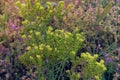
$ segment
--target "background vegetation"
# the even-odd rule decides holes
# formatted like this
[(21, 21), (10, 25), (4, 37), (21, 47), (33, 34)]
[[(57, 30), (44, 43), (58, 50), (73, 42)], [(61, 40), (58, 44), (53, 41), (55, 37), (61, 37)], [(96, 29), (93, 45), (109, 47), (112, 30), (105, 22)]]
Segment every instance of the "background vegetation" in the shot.
[(120, 35), (120, 1), (118, 0), (0, 0), (0, 80), (119, 80), (120, 78)]

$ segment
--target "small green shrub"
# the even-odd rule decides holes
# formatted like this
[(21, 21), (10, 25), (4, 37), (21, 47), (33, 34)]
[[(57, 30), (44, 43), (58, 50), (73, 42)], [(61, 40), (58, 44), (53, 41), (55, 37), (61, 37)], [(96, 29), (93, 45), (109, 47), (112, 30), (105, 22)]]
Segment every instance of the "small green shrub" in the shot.
[[(38, 79), (59, 80), (63, 78), (61, 77), (65, 77), (65, 67), (67, 63), (68, 62), (72, 62), (74, 68), (75, 67), (80, 63), (81, 63), (85, 64), (81, 66), (85, 67), (82, 69), (83, 74), (83, 79), (89, 79), (94, 78), (100, 80), (102, 74), (105, 70), (104, 62), (102, 60), (99, 62), (96, 61), (98, 55), (92, 56), (88, 53), (84, 54), (81, 55), (81, 58), (78, 58), (78, 56), (76, 60), (76, 55), (77, 51), (83, 47), (84, 47), (83, 42), (85, 39), (84, 40), (84, 35), (81, 33), (79, 33), (79, 30), (74, 30), (75, 28), (70, 32), (62, 30), (56, 29), (54, 23), (55, 22), (57, 26), (62, 27), (66, 27), (63, 25), (65, 16), (70, 9), (69, 8), (73, 6), (71, 5), (70, 5), (64, 10), (63, 11), (64, 6), (64, 2), (62, 2), (60, 1), (57, 6), (53, 6), (51, 2), (48, 2), (45, 4), (44, 5), (39, 2), (39, 0), (35, 0), (34, 4), (29, 1), (31, 0), (27, 0), (27, 2), (25, 5), (24, 3), (16, 2), (16, 3), (19, 8), (20, 12), (19, 11), (21, 18), (22, 16), (25, 20), (21, 23), (23, 23), (24, 29), (22, 33), (22, 38), (26, 41), (25, 44), (27, 46), (26, 51), (23, 55), (19, 58), (22, 63), (28, 67), (34, 66), (35, 65), (37, 66), (38, 74)], [(78, 80), (80, 77), (79, 73), (75, 72), (73, 72), (70, 75), (71, 80), (73, 79)], [(51, 26), (52, 24), (52, 28), (47, 26)]]
[[(59, 4), (55, 3), (56, 5), (55, 5), (51, 2), (47, 2), (44, 4), (42, 4), (39, 0), (35, 0), (35, 2), (33, 3), (30, 2), (30, 0), (27, 0), (26, 3), (22, 3), (19, 1), (16, 2), (17, 7), (18, 5), (19, 13), (19, 17), (20, 15), (23, 19), (24, 17), (23, 26), (27, 29), (25, 29), (26, 31), (30, 29), (35, 29), (39, 31), (41, 30), (43, 33), (47, 27), (50, 26), (55, 27), (53, 28), (58, 28), (62, 27), (63, 16), (67, 14), (67, 12), (71, 9), (72, 5), (71, 4), (66, 7), (66, 9), (64, 3), (64, 1), (60, 1), (57, 3)], [(64, 7), (65, 9), (64, 11)]]
[(81, 76), (81, 78), (83, 78), (85, 80), (95, 79), (96, 80), (101, 80), (102, 76), (104, 72), (105, 70), (106, 72), (106, 68), (104, 64), (104, 60), (100, 60), (100, 62), (97, 61), (98, 56), (96, 53), (93, 57), (90, 53), (82, 53), (80, 59), (78, 56), (73, 62), (72, 60), (73, 64), (73, 69), (76, 69), (76, 66), (80, 64), (81, 64), (82, 68), (81, 70), (83, 70), (78, 74), (75, 72), (70, 71), (73, 73), (71, 75), (69, 70), (68, 72), (70, 75), (71, 80), (80, 80), (78, 79), (80, 78), (76, 79), (72, 77), (76, 77), (76, 78)]
[[(51, 67), (50, 66), (56, 69), (57, 69), (57, 68), (61, 70), (62, 68), (59, 66), (65, 66), (65, 64), (69, 59), (71, 60), (75, 58), (77, 50), (82, 47), (83, 47), (83, 44), (84, 38), (82, 33), (81, 32), (80, 34), (78, 30), (76, 30), (72, 33), (62, 30), (57, 30), (53, 31), (52, 27), (49, 27), (47, 31), (46, 30), (46, 35), (41, 35), (41, 33), (39, 32), (30, 31), (30, 34), (28, 36), (31, 42), (30, 42), (28, 47), (26, 48), (28, 51), (20, 57), (21, 62), (28, 66), (28, 67), (32, 65), (37, 65), (39, 69), (40, 68), (44, 69), (46, 65), (50, 65), (47, 68)], [(54, 73), (54, 77), (55, 75), (55, 71), (50, 69), (47, 71), (51, 71)], [(26, 38), (25, 34), (24, 36), (23, 34), (23, 38)], [(39, 41), (37, 42), (37, 44), (35, 40)], [(51, 74), (48, 72), (49, 76)], [(55, 80), (57, 78), (54, 78), (54, 79)]]

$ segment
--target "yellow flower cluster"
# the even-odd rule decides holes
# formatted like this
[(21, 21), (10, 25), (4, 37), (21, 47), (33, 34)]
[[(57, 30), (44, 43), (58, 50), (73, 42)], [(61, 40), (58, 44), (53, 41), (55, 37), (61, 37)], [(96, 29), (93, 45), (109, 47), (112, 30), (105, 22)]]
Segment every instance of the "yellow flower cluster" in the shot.
[[(48, 49), (46, 50), (51, 51), (52, 49), (50, 46), (50, 45), (41, 44), (37, 46), (38, 45), (32, 44), (32, 46), (34, 50), (38, 50), (43, 51), (41, 50)], [(31, 50), (32, 49), (31, 46), (29, 46), (25, 49), (27, 50)]]
[(95, 76), (95, 80), (100, 80), (99, 76)]
[(104, 64), (104, 60), (100, 60), (100, 62), (96, 62), (97, 66), (101, 68), (103, 71), (107, 70)]
[(36, 55), (37, 58), (40, 58), (40, 55)]
[(37, 31), (35, 32), (36, 36), (39, 36), (40, 34), (41, 33)]
[(31, 46), (29, 46), (25, 49), (30, 50), (31, 50)]
[[(84, 70), (82, 70), (86, 72), (87, 71), (88, 72), (86, 76), (91, 75), (91, 76), (95, 77), (96, 80), (100, 80), (101, 76), (104, 71), (108, 69), (106, 69), (105, 65), (104, 65), (104, 60), (100, 60), (100, 62), (95, 61), (97, 60), (98, 57), (98, 55), (96, 54), (93, 56), (90, 53), (86, 52), (86, 53), (83, 53), (81, 54), (81, 59), (80, 60), (83, 61), (85, 65), (86, 64), (87, 66), (84, 66)], [(95, 72), (91, 72), (91, 70)], [(91, 74), (89, 74), (90, 72)], [(87, 61), (87, 64), (86, 61)], [(91, 75), (92, 74), (92, 75)]]
[(29, 22), (27, 19), (21, 22), (23, 23), (21, 24), (25, 25), (29, 24)]
[(95, 60), (99, 57), (98, 56), (96, 53), (93, 57), (90, 53), (87, 52), (86, 53), (82, 53), (81, 56), (82, 58), (90, 60)]
[(22, 38), (26, 38), (26, 37), (25, 33), (23, 36), (22, 34)]
[(75, 57), (76, 52), (75, 51), (71, 51), (71, 55), (72, 53)]
[(46, 48), (50, 51), (53, 49), (48, 45), (46, 45)]
[(80, 78), (80, 74), (76, 72), (72, 72), (71, 74), (70, 70), (66, 70), (66, 71), (70, 76), (70, 80), (79, 80)]
[(64, 6), (64, 1), (59, 1), (58, 6), (60, 8)]

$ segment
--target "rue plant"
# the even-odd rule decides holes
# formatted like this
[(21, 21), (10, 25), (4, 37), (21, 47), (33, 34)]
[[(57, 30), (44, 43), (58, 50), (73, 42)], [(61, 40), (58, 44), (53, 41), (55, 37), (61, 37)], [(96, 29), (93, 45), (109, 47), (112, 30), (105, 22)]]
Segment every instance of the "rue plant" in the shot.
[[(62, 77), (61, 76), (63, 75), (63, 70), (68, 60), (73, 60), (75, 58), (77, 50), (81, 48), (82, 46), (83, 48), (83, 44), (84, 38), (83, 33), (78, 33), (80, 32), (76, 29), (73, 33), (62, 30), (57, 30), (59, 29), (53, 30), (52, 27), (48, 27), (47, 32), (46, 30), (46, 35), (43, 35), (39, 32), (31, 31), (27, 34), (29, 35), (23, 35), (22, 37), (26, 39), (26, 37), (29, 41), (30, 40), (28, 47), (25, 49), (27, 50), (26, 53), (21, 56), (20, 59), (22, 63), (29, 67), (30, 66), (34, 65), (38, 66), (38, 70), (40, 67), (41, 71), (42, 72), (45, 68), (47, 71), (47, 73), (46, 74), (47, 78), (56, 80), (56, 79), (60, 78), (58, 76)], [(47, 75), (50, 75), (53, 74), (52, 76), (48, 76)], [(62, 75), (59, 75), (60, 74)]]
[[(51, 80), (60, 80), (67, 75), (65, 75), (66, 71), (65, 68), (67, 63), (71, 61), (73, 65), (72, 66), (74, 67), (78, 65), (80, 63), (84, 63), (83, 67), (85, 67), (82, 69), (84, 74), (83, 78), (87, 80), (88, 79), (93, 78), (100, 79), (102, 74), (106, 68), (105, 69), (104, 63), (102, 60), (99, 62), (96, 61), (97, 57), (96, 54), (94, 57), (87, 53), (81, 55), (81, 58), (76, 57), (76, 55), (77, 51), (83, 47), (84, 47), (83, 41), (85, 40), (84, 37), (83, 33), (79, 33), (79, 30), (77, 29), (70, 32), (63, 30), (55, 29), (55, 26), (53, 25), (54, 28), (53, 28), (49, 25), (52, 25), (53, 19), (57, 19), (61, 27), (61, 22), (63, 18), (63, 17), (69, 10), (70, 9), (66, 9), (66, 11), (63, 11), (64, 6), (64, 2), (59, 2), (57, 6), (53, 7), (52, 3), (48, 2), (44, 5), (39, 2), (39, 0), (35, 0), (34, 4), (29, 1), (31, 0), (27, 0), (27, 4), (22, 3), (22, 5), (20, 2), (16, 2), (16, 3), (19, 8), (20, 12), (19, 12), (21, 17), (22, 16), (25, 20), (22, 22), (24, 27), (25, 27), (22, 33), (22, 38), (26, 41), (25, 44), (27, 46), (26, 48), (26, 52), (19, 58), (22, 63), (28, 67), (34, 66), (35, 65), (37, 66), (38, 74), (38, 80), (42, 80), (46, 79)], [(72, 72), (72, 74), (68, 74), (71, 76), (69, 78), (72, 80), (79, 80), (79, 79), (81, 75), (80, 74), (76, 72)], [(68, 8), (72, 6), (70, 5), (69, 5)], [(95, 68), (96, 66), (96, 70)]]
[[(104, 60), (100, 60), (99, 62), (97, 61), (98, 55), (96, 54), (92, 56), (90, 53), (86, 52), (87, 53), (81, 53), (81, 56), (76, 58), (76, 60), (75, 58), (73, 62), (72, 60), (73, 65), (73, 69), (76, 70), (76, 65), (77, 67), (80, 63), (81, 67), (81, 71), (78, 75), (75, 71), (73, 72), (72, 70), (71, 74), (69, 70), (67, 72), (69, 73), (71, 80), (77, 79), (76, 78), (81, 76), (81, 78), (83, 78), (85, 80), (89, 80), (93, 79), (97, 80), (101, 80), (103, 74), (106, 70), (106, 68), (104, 64)], [(78, 78), (77, 80), (79, 80)]]

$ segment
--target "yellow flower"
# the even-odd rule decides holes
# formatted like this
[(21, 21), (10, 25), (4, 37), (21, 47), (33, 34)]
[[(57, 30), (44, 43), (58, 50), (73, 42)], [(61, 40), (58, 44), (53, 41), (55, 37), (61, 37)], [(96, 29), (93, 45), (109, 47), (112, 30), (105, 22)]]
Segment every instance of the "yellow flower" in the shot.
[(29, 22), (27, 19), (22, 22), (23, 25), (27, 25)]
[(33, 60), (34, 59), (31, 55), (30, 58), (31, 59)]
[(96, 53), (94, 56), (95, 59), (99, 57), (98, 56)]
[(44, 44), (40, 44), (39, 47), (44, 47), (45, 45)]
[(40, 32), (35, 32), (35, 33), (38, 37), (40, 34)]
[(26, 38), (26, 37), (25, 33), (23, 36), (22, 34), (22, 38)]
[(104, 71), (108, 69), (104, 66), (103, 69)]
[(77, 79), (81, 78), (80, 77), (80, 74), (78, 72), (76, 75)]
[(54, 11), (50, 10), (49, 13), (52, 13)]
[(49, 9), (52, 8), (52, 3), (50, 2), (45, 3), (47, 4), (47, 8)]
[(55, 48), (55, 51), (57, 51), (57, 48)]
[(42, 52), (43, 48), (42, 47), (39, 48)]
[(67, 73), (70, 74), (70, 70), (66, 70)]
[(85, 41), (83, 39), (79, 39), (80, 43), (81, 42)]
[(40, 55), (36, 55), (37, 58), (40, 58)]
[(41, 6), (40, 3), (36, 3), (36, 7), (37, 9)]
[(61, 33), (64, 33), (64, 30), (60, 30)]
[(39, 50), (43, 51), (42, 50), (44, 49), (45, 45), (44, 44), (40, 44), (39, 46)]
[(21, 4), (20, 1), (18, 1), (14, 4), (19, 5)]
[(30, 29), (29, 33), (33, 33), (32, 29), (31, 31)]
[(30, 50), (31, 48), (31, 46), (29, 46), (25, 49)]
[(100, 80), (99, 76), (95, 76), (95, 80)]
[(75, 51), (71, 51), (71, 54), (75, 55)]
[(41, 10), (45, 10), (44, 9), (41, 5), (39, 9)]
[(23, 2), (21, 5), (22, 8), (25, 8), (25, 4)]
[(46, 2), (47, 5), (52, 5), (51, 2)]
[(53, 29), (50, 25), (48, 28), (48, 31), (52, 31)]
[(65, 34), (65, 38), (69, 38), (69, 35)]
[(39, 17), (38, 15), (36, 18), (37, 20), (41, 18)]
[(53, 35), (53, 32), (49, 33), (52, 35)]
[(67, 35), (71, 36), (72, 34), (70, 32), (66, 32)]
[(32, 45), (33, 46), (35, 46), (34, 42)]
[(100, 63), (103, 64), (104, 64), (104, 60), (100, 60)]
[(64, 1), (59, 1), (59, 4), (64, 5)]
[(100, 63), (96, 62), (97, 66), (99, 66), (100, 68), (101, 64)]
[(30, 35), (27, 36), (30, 38), (32, 38), (32, 36)]
[(53, 49), (48, 45), (47, 44), (46, 48), (51, 51)]
[(74, 6), (72, 3), (67, 6), (68, 9), (72, 9)]
[(92, 58), (91, 54), (87, 52), (86, 53), (87, 56), (90, 60)]
[(81, 56), (83, 58), (87, 58), (87, 55), (84, 53), (82, 53)]
[(35, 49), (38, 49), (38, 46), (34, 46)]

